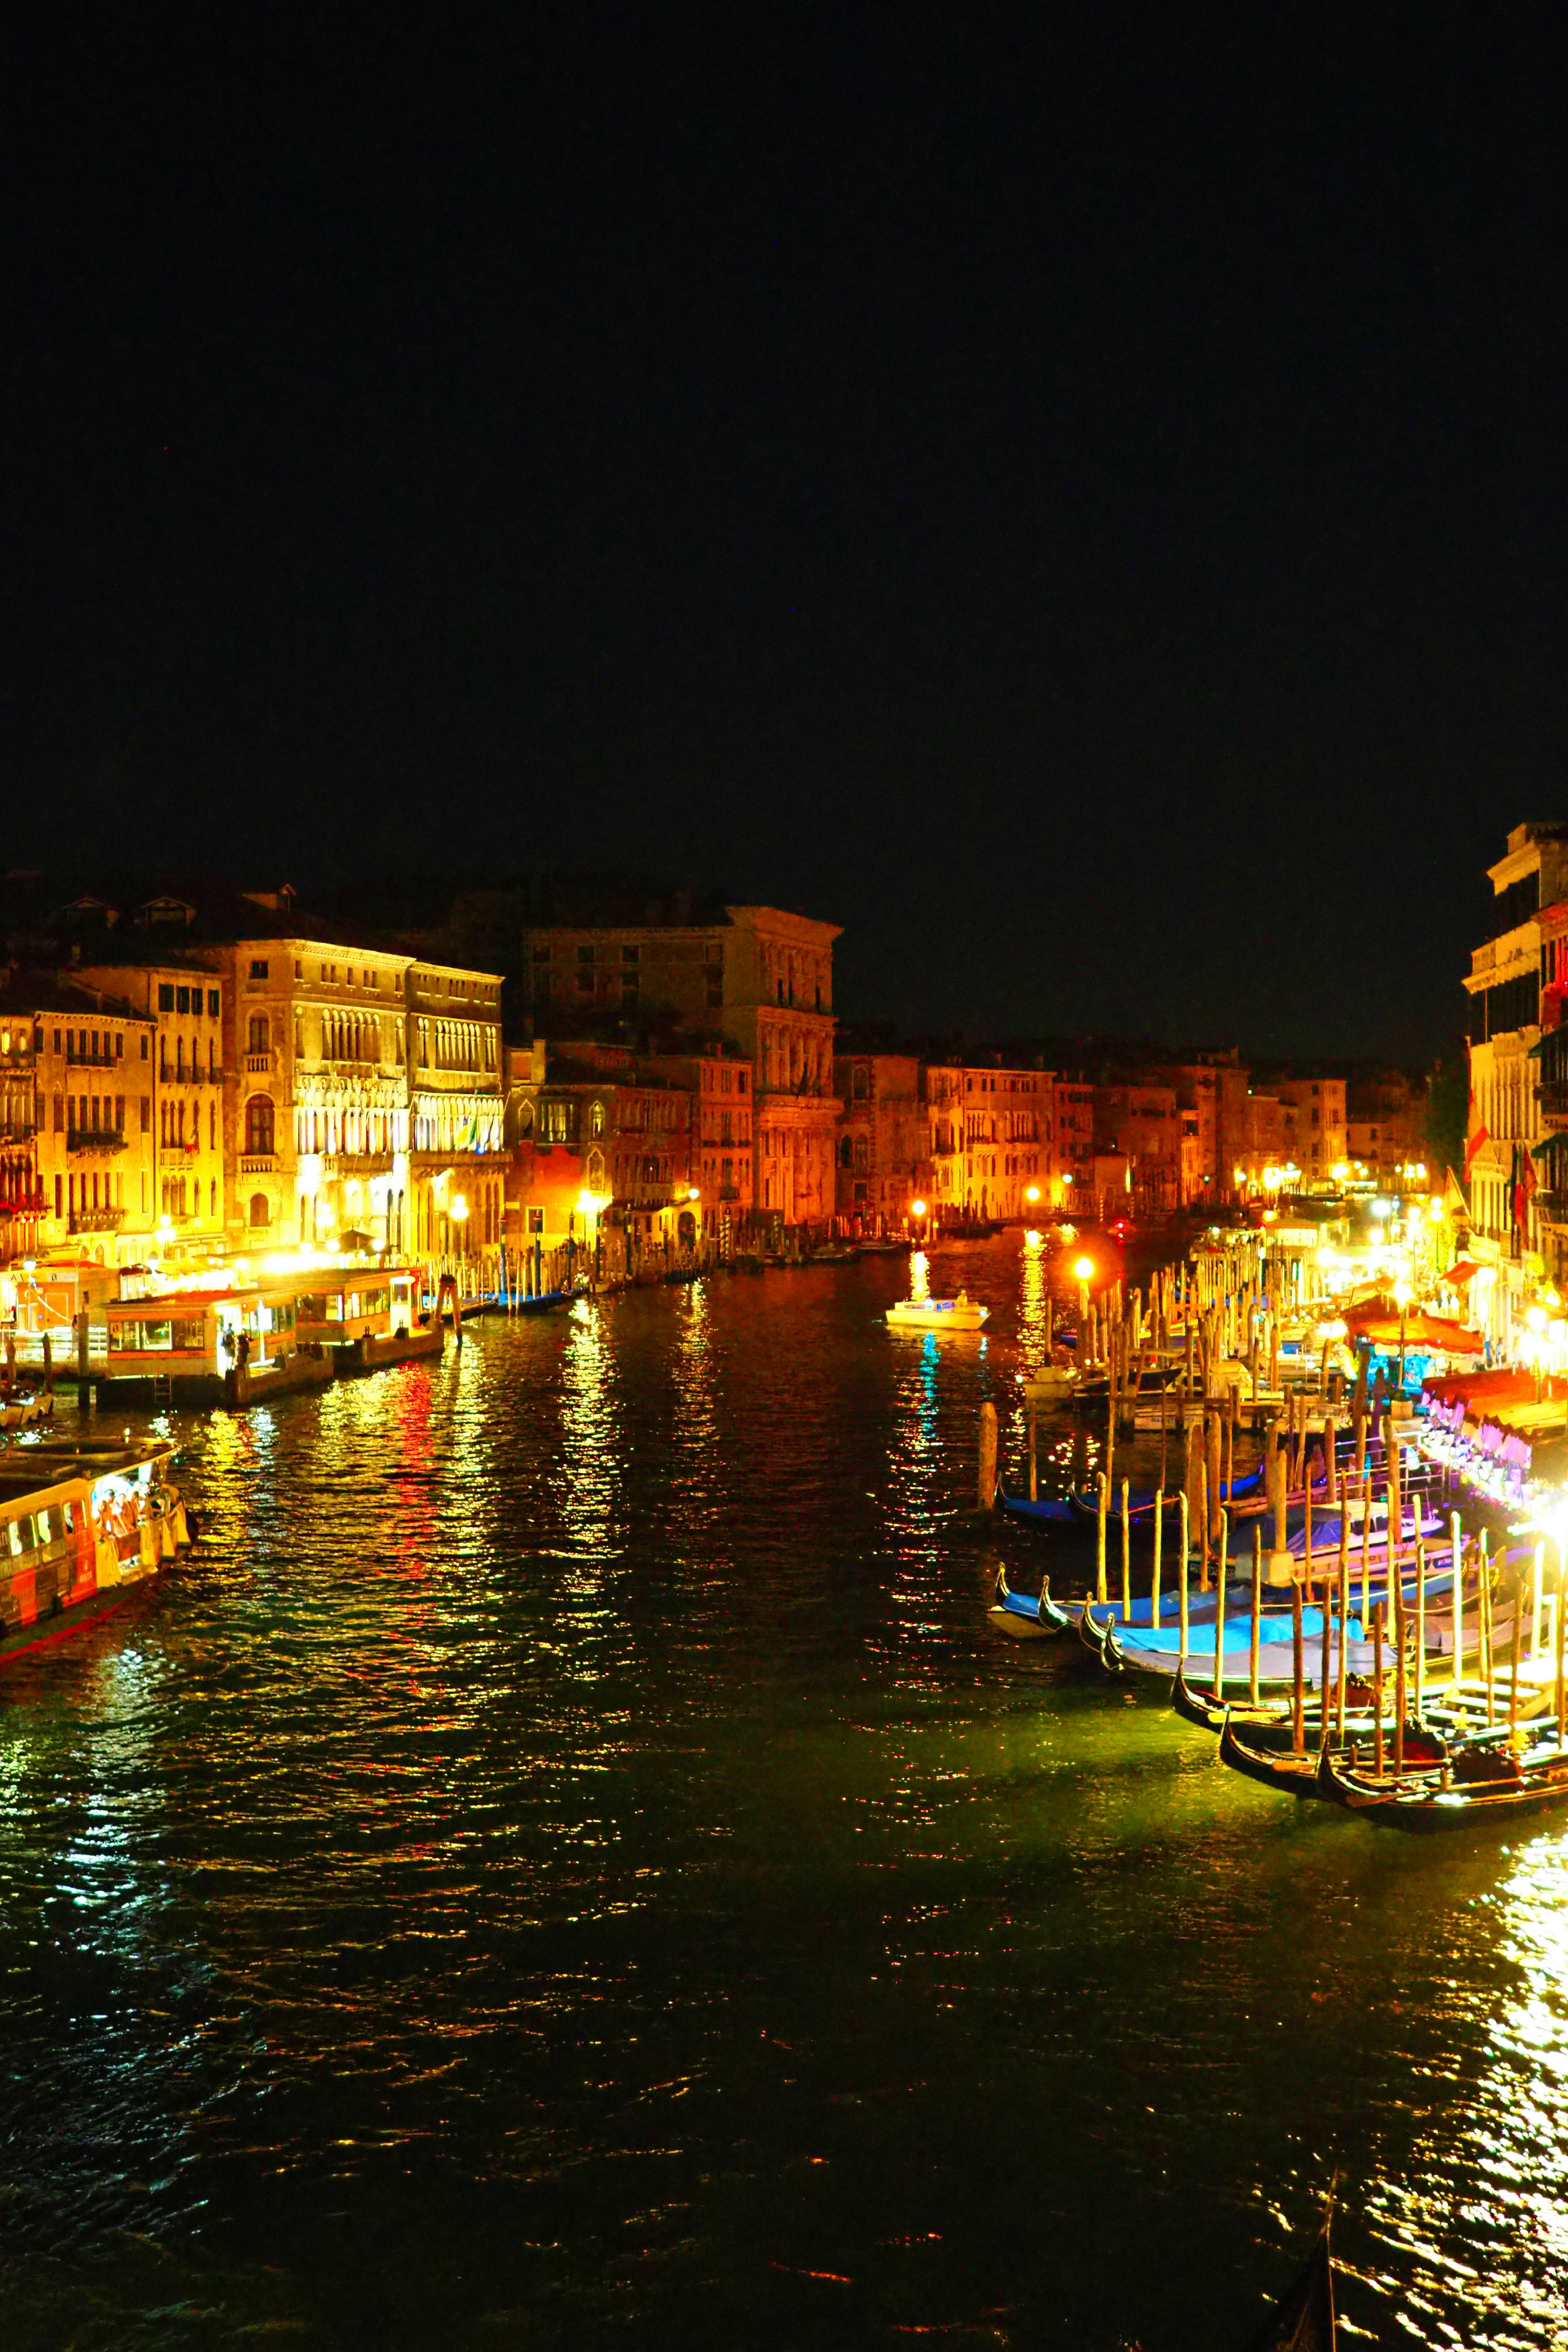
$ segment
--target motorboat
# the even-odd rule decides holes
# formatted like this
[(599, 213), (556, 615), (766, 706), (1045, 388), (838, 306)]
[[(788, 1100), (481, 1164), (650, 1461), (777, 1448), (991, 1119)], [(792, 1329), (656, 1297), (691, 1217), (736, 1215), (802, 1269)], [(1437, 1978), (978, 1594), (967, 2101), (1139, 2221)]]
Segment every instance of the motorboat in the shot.
[(886, 1320), (890, 1328), (929, 1331), (977, 1332), (986, 1321), (990, 1310), (961, 1290), (954, 1298), (912, 1298), (896, 1303), (887, 1310)]

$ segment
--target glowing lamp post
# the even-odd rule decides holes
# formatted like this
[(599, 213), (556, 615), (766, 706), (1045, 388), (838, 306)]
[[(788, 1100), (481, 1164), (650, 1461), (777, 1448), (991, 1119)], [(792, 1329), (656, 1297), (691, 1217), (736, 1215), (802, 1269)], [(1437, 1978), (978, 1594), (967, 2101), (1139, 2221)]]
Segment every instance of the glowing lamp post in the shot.
[(1405, 1365), (1407, 1309), (1412, 1295), (1411, 1286), (1407, 1280), (1402, 1278), (1394, 1284), (1394, 1295), (1399, 1307), (1400, 1319), (1399, 1356), (1396, 1381), (1396, 1393), (1403, 1394)]
[(1533, 1364), (1536, 1402), (1541, 1402), (1543, 1387), (1543, 1362), (1545, 1349), (1544, 1336), (1547, 1321), (1545, 1309), (1538, 1304), (1528, 1309), (1525, 1320), (1531, 1336), (1527, 1349)]
[(1076, 1260), (1073, 1270), (1079, 1285), (1079, 1361), (1081, 1366), (1086, 1360), (1085, 1351), (1089, 1327), (1089, 1284), (1095, 1272), (1095, 1266), (1092, 1259), (1086, 1255)]
[(918, 1244), (921, 1238), (921, 1229), (928, 1213), (928, 1204), (922, 1198), (916, 1198), (910, 1201), (910, 1213), (911, 1223), (911, 1239)]
[(469, 1213), (466, 1196), (458, 1192), (452, 1198), (448, 1210), (448, 1216), (456, 1230), (457, 1252), (458, 1255), (466, 1255), (466, 1223)]

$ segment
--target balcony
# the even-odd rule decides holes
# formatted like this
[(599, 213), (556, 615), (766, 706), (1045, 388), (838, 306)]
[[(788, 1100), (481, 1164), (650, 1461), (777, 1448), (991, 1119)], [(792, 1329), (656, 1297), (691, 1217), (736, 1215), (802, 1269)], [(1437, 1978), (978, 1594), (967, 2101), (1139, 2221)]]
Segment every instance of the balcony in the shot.
[(116, 1056), (110, 1052), (83, 1053), (71, 1046), (68, 1046), (65, 1058), (68, 1066), (85, 1067), (108, 1067), (115, 1066)]
[(124, 1210), (117, 1208), (78, 1209), (67, 1218), (68, 1230), (72, 1233), (110, 1233), (118, 1230), (123, 1222)]
[(128, 1139), (124, 1133), (112, 1128), (93, 1129), (76, 1128), (67, 1131), (67, 1149), (68, 1153), (100, 1154), (124, 1150)]
[(741, 1187), (734, 1183), (721, 1183), (719, 1188), (719, 1196), (721, 1201), (725, 1202), (737, 1202), (741, 1196)]
[(1544, 1081), (1536, 1089), (1540, 1115), (1547, 1123), (1554, 1125), (1568, 1125), (1568, 1078)]
[(240, 1159), (239, 1171), (242, 1175), (256, 1175), (274, 1172), (279, 1165), (276, 1153), (257, 1154), (246, 1153)]
[(0, 1145), (14, 1144), (32, 1140), (37, 1130), (33, 1125), (0, 1125)]
[(245, 1068), (248, 1075), (269, 1075), (273, 1066), (273, 1055), (268, 1052), (253, 1053), (247, 1052), (245, 1056)]
[(1534, 1197), (1534, 1205), (1539, 1221), (1555, 1225), (1568, 1225), (1568, 1192), (1539, 1191)]

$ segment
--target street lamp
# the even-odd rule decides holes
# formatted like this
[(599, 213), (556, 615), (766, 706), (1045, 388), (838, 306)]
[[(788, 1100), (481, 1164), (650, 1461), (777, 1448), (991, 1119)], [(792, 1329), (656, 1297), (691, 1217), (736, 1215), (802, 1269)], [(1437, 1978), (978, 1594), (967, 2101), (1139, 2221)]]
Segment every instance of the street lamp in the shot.
[(911, 1222), (911, 1239), (918, 1244), (921, 1239), (919, 1228), (928, 1215), (928, 1204), (923, 1199), (918, 1197), (911, 1200), (910, 1206), (910, 1214)]
[(1403, 1395), (1405, 1363), (1406, 1318), (1408, 1305), (1412, 1296), (1412, 1289), (1408, 1281), (1402, 1278), (1394, 1284), (1394, 1294), (1400, 1309), (1400, 1333), (1398, 1368), (1396, 1381), (1396, 1392)]
[(1086, 1363), (1089, 1324), (1089, 1284), (1095, 1272), (1094, 1261), (1084, 1255), (1076, 1261), (1073, 1269), (1079, 1286), (1079, 1350), (1078, 1359), (1080, 1368)]
[(1547, 1320), (1545, 1309), (1538, 1304), (1528, 1308), (1525, 1319), (1531, 1337), (1529, 1352), (1533, 1360), (1536, 1402), (1541, 1402), (1543, 1385), (1544, 1335)]

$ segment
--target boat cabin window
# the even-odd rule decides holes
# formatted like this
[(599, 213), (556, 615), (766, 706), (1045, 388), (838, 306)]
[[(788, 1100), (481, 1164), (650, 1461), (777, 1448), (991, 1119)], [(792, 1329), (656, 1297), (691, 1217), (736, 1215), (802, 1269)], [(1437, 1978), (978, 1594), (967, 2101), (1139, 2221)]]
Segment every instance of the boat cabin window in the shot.
[(34, 1548), (33, 1520), (30, 1515), (25, 1515), (7, 1521), (6, 1528), (9, 1549), (13, 1556), (18, 1556), (25, 1550)]
[(78, 1526), (77, 1505), (71, 1500), (68, 1499), (63, 1506), (63, 1514), (65, 1528), (68, 1533), (75, 1531)]

